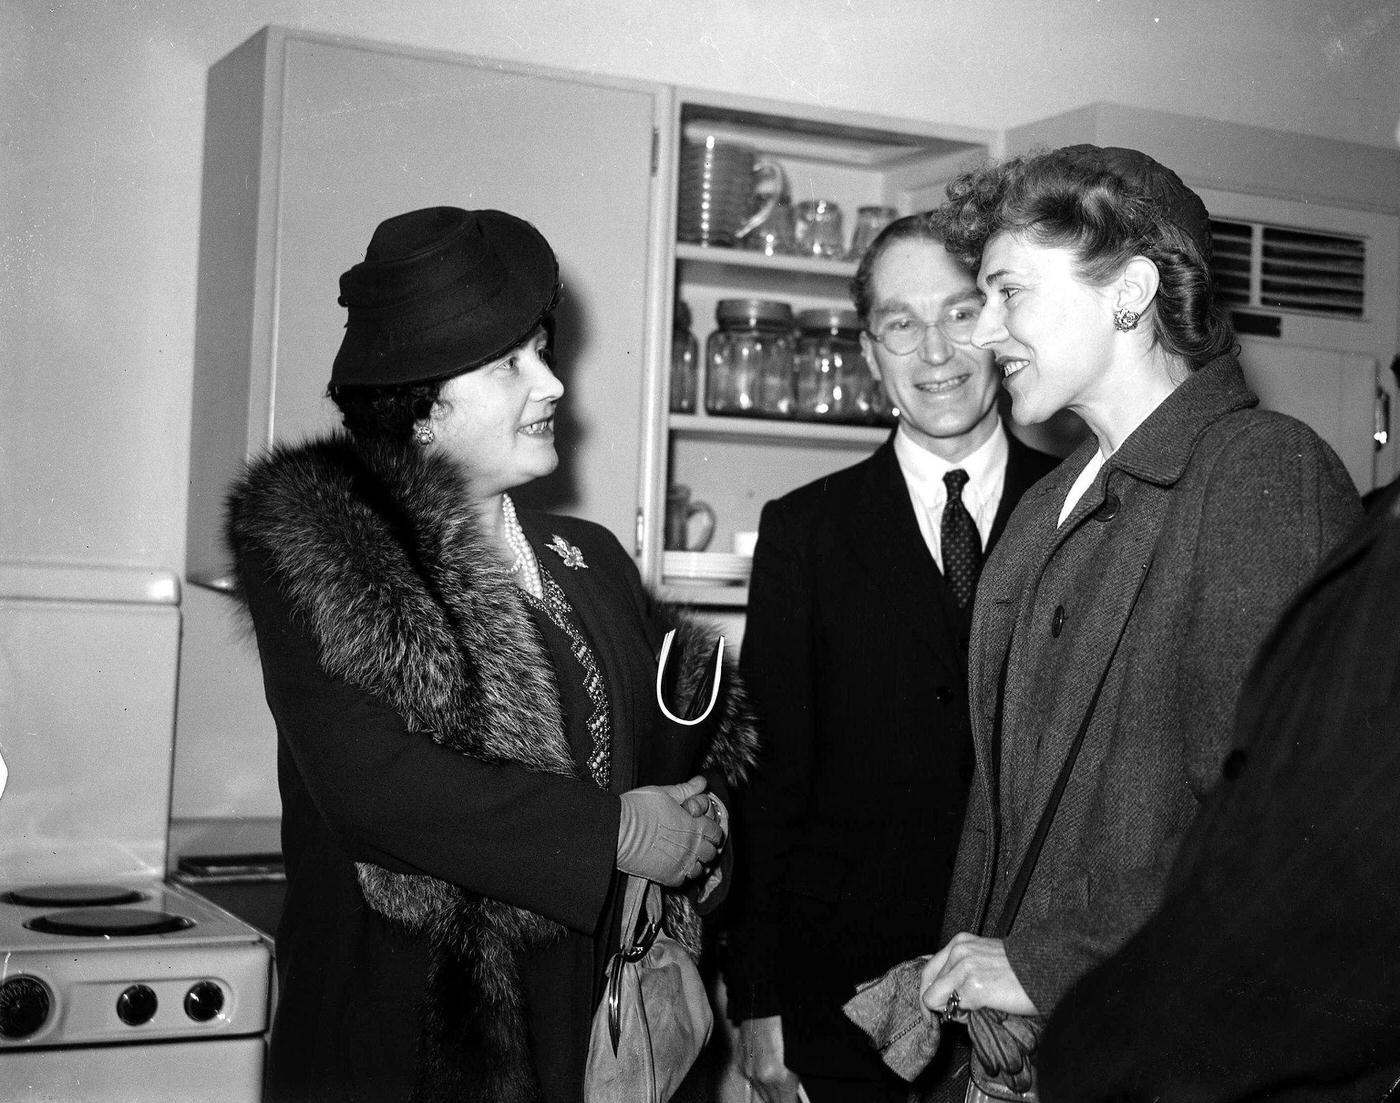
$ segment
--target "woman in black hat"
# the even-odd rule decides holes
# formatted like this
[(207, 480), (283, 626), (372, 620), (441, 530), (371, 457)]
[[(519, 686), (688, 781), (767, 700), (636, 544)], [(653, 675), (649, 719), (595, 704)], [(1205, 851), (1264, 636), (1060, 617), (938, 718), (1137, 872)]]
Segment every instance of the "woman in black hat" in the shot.
[[(943, 930), (949, 940), (923, 969), (923, 1005), (951, 1017), (1048, 1014), (1073, 982), (1125, 940), (1157, 906), (1178, 844), (1228, 761), (1233, 708), (1251, 655), (1287, 599), (1360, 516), (1356, 491), (1336, 455), (1306, 425), (1259, 408), (1241, 373), (1231, 324), (1212, 296), (1210, 220), (1201, 199), (1172, 172), (1139, 151), (1080, 145), (978, 169), (955, 181), (937, 218), (950, 246), (972, 262), (986, 300), (971, 341), (995, 352), (1017, 421), (1034, 424), (1068, 408), (1091, 430), (1083, 445), (1023, 498), (979, 581), (969, 667), (977, 767)], [(984, 1088), (1025, 1087), (1028, 1076), (983, 1065), (972, 1070)], [(1049, 825), (1037, 858), (1033, 839), (1042, 822)]]
[(662, 621), (644, 594), (634, 565), (612, 536), (593, 523), (514, 509), (508, 491), (555, 469), (554, 412), (564, 390), (550, 368), (558, 267), (548, 243), (529, 223), (502, 212), (433, 208), (395, 217), (378, 226), (364, 260), (340, 279), (349, 320), (329, 386), (346, 431), (272, 453), (254, 464), (229, 498), (228, 533), (277, 725), (288, 897), (276, 940), (280, 993), (269, 1058), (267, 1096), (276, 1100), (578, 1101), (603, 964), (617, 945), (622, 872), (668, 885), (671, 932), (694, 943), (699, 929), (691, 898), (714, 886), (725, 836), (724, 783), (737, 783), (753, 752), (737, 689), (727, 693), (717, 727), (684, 727), (662, 719), (653, 688)]

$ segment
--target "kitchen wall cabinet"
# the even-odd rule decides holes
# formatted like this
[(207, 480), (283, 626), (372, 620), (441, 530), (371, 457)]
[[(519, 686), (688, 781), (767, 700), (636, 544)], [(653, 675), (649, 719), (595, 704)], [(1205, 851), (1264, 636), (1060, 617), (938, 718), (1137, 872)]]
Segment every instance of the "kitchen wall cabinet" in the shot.
[[(227, 573), (219, 533), (223, 494), (243, 461), (274, 442), (295, 440), (336, 423), (324, 389), (345, 316), (335, 300), (337, 275), (361, 256), (374, 225), (388, 214), (435, 203), (502, 207), (537, 223), (561, 256), (565, 289), (559, 341), (567, 394), (560, 416), (561, 471), (520, 497), (602, 522), (634, 552), (649, 583), (663, 584), (662, 532), (667, 485), (686, 481), (720, 516), (712, 548), (729, 550), (734, 533), (755, 529), (763, 501), (870, 452), (887, 429), (668, 415), (667, 377), (673, 300), (689, 302), (702, 348), (720, 298), (775, 297), (801, 308), (849, 305), (850, 261), (767, 256), (742, 250), (676, 244), (674, 228), (681, 144), (711, 134), (750, 145), (784, 165), (794, 200), (822, 197), (841, 203), (849, 232), (859, 205), (886, 204), (906, 213), (934, 203), (945, 180), (992, 142), (985, 132), (512, 66), (478, 59), (269, 27), (212, 67), (209, 88), (187, 563), (190, 581), (219, 583)], [(742, 605), (743, 586), (674, 588), (667, 596), (698, 604)]]
[[(357, 260), (380, 219), (421, 205), (499, 206), (539, 225), (560, 255), (565, 289), (558, 340), (566, 398), (560, 409), (561, 471), (518, 497), (603, 523), (635, 554), (645, 579), (679, 602), (711, 607), (737, 640), (744, 585), (700, 586), (664, 581), (662, 535), (667, 486), (684, 481), (720, 515), (713, 548), (729, 550), (734, 532), (755, 530), (763, 501), (869, 454), (887, 429), (669, 415), (667, 394), (673, 301), (687, 300), (703, 344), (721, 297), (781, 297), (795, 307), (847, 305), (852, 262), (771, 258), (740, 250), (676, 245), (677, 164), (682, 143), (709, 132), (749, 143), (784, 164), (795, 200), (824, 196), (842, 204), (848, 229), (860, 204), (888, 204), (906, 212), (929, 206), (966, 159), (990, 149), (989, 133), (508, 64), (269, 26), (215, 64), (209, 75), (200, 253), (186, 578), (217, 589), (228, 582), (221, 532), (223, 496), (247, 457), (337, 423), (324, 391), (344, 322), (336, 279)], [(217, 850), (205, 827), (223, 818), (262, 822), (276, 817), (275, 736), (262, 696), (257, 659), (222, 599), (198, 587), (185, 590), (173, 809), (179, 835)]]

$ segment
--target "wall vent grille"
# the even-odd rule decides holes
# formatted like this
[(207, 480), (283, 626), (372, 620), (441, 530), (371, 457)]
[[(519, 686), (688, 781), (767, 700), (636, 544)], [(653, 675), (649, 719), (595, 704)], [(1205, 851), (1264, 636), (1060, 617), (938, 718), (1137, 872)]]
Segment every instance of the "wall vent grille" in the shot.
[(1212, 268), (1218, 298), (1231, 308), (1266, 309), (1359, 320), (1365, 316), (1366, 239), (1314, 230), (1301, 230), (1251, 222), (1211, 219), (1213, 254)]

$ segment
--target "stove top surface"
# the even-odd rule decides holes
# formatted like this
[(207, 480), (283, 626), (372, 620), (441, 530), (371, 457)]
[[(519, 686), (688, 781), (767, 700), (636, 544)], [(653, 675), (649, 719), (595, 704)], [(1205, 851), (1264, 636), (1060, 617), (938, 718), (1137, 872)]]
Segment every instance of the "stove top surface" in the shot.
[(206, 899), (178, 885), (152, 879), (89, 883), (15, 886), (0, 892), (0, 951), (138, 948), (144, 944), (217, 945), (262, 941), (257, 931)]

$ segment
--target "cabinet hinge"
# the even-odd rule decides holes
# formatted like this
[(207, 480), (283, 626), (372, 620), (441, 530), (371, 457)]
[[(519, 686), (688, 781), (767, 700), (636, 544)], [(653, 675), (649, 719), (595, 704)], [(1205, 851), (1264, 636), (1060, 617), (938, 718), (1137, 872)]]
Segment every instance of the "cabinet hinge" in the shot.
[(634, 543), (634, 557), (640, 558), (643, 552), (645, 524), (644, 517), (644, 511), (639, 507), (636, 513)]
[(659, 129), (654, 127), (652, 133), (650, 161), (650, 172), (652, 176), (656, 176), (658, 171), (659, 159)]

